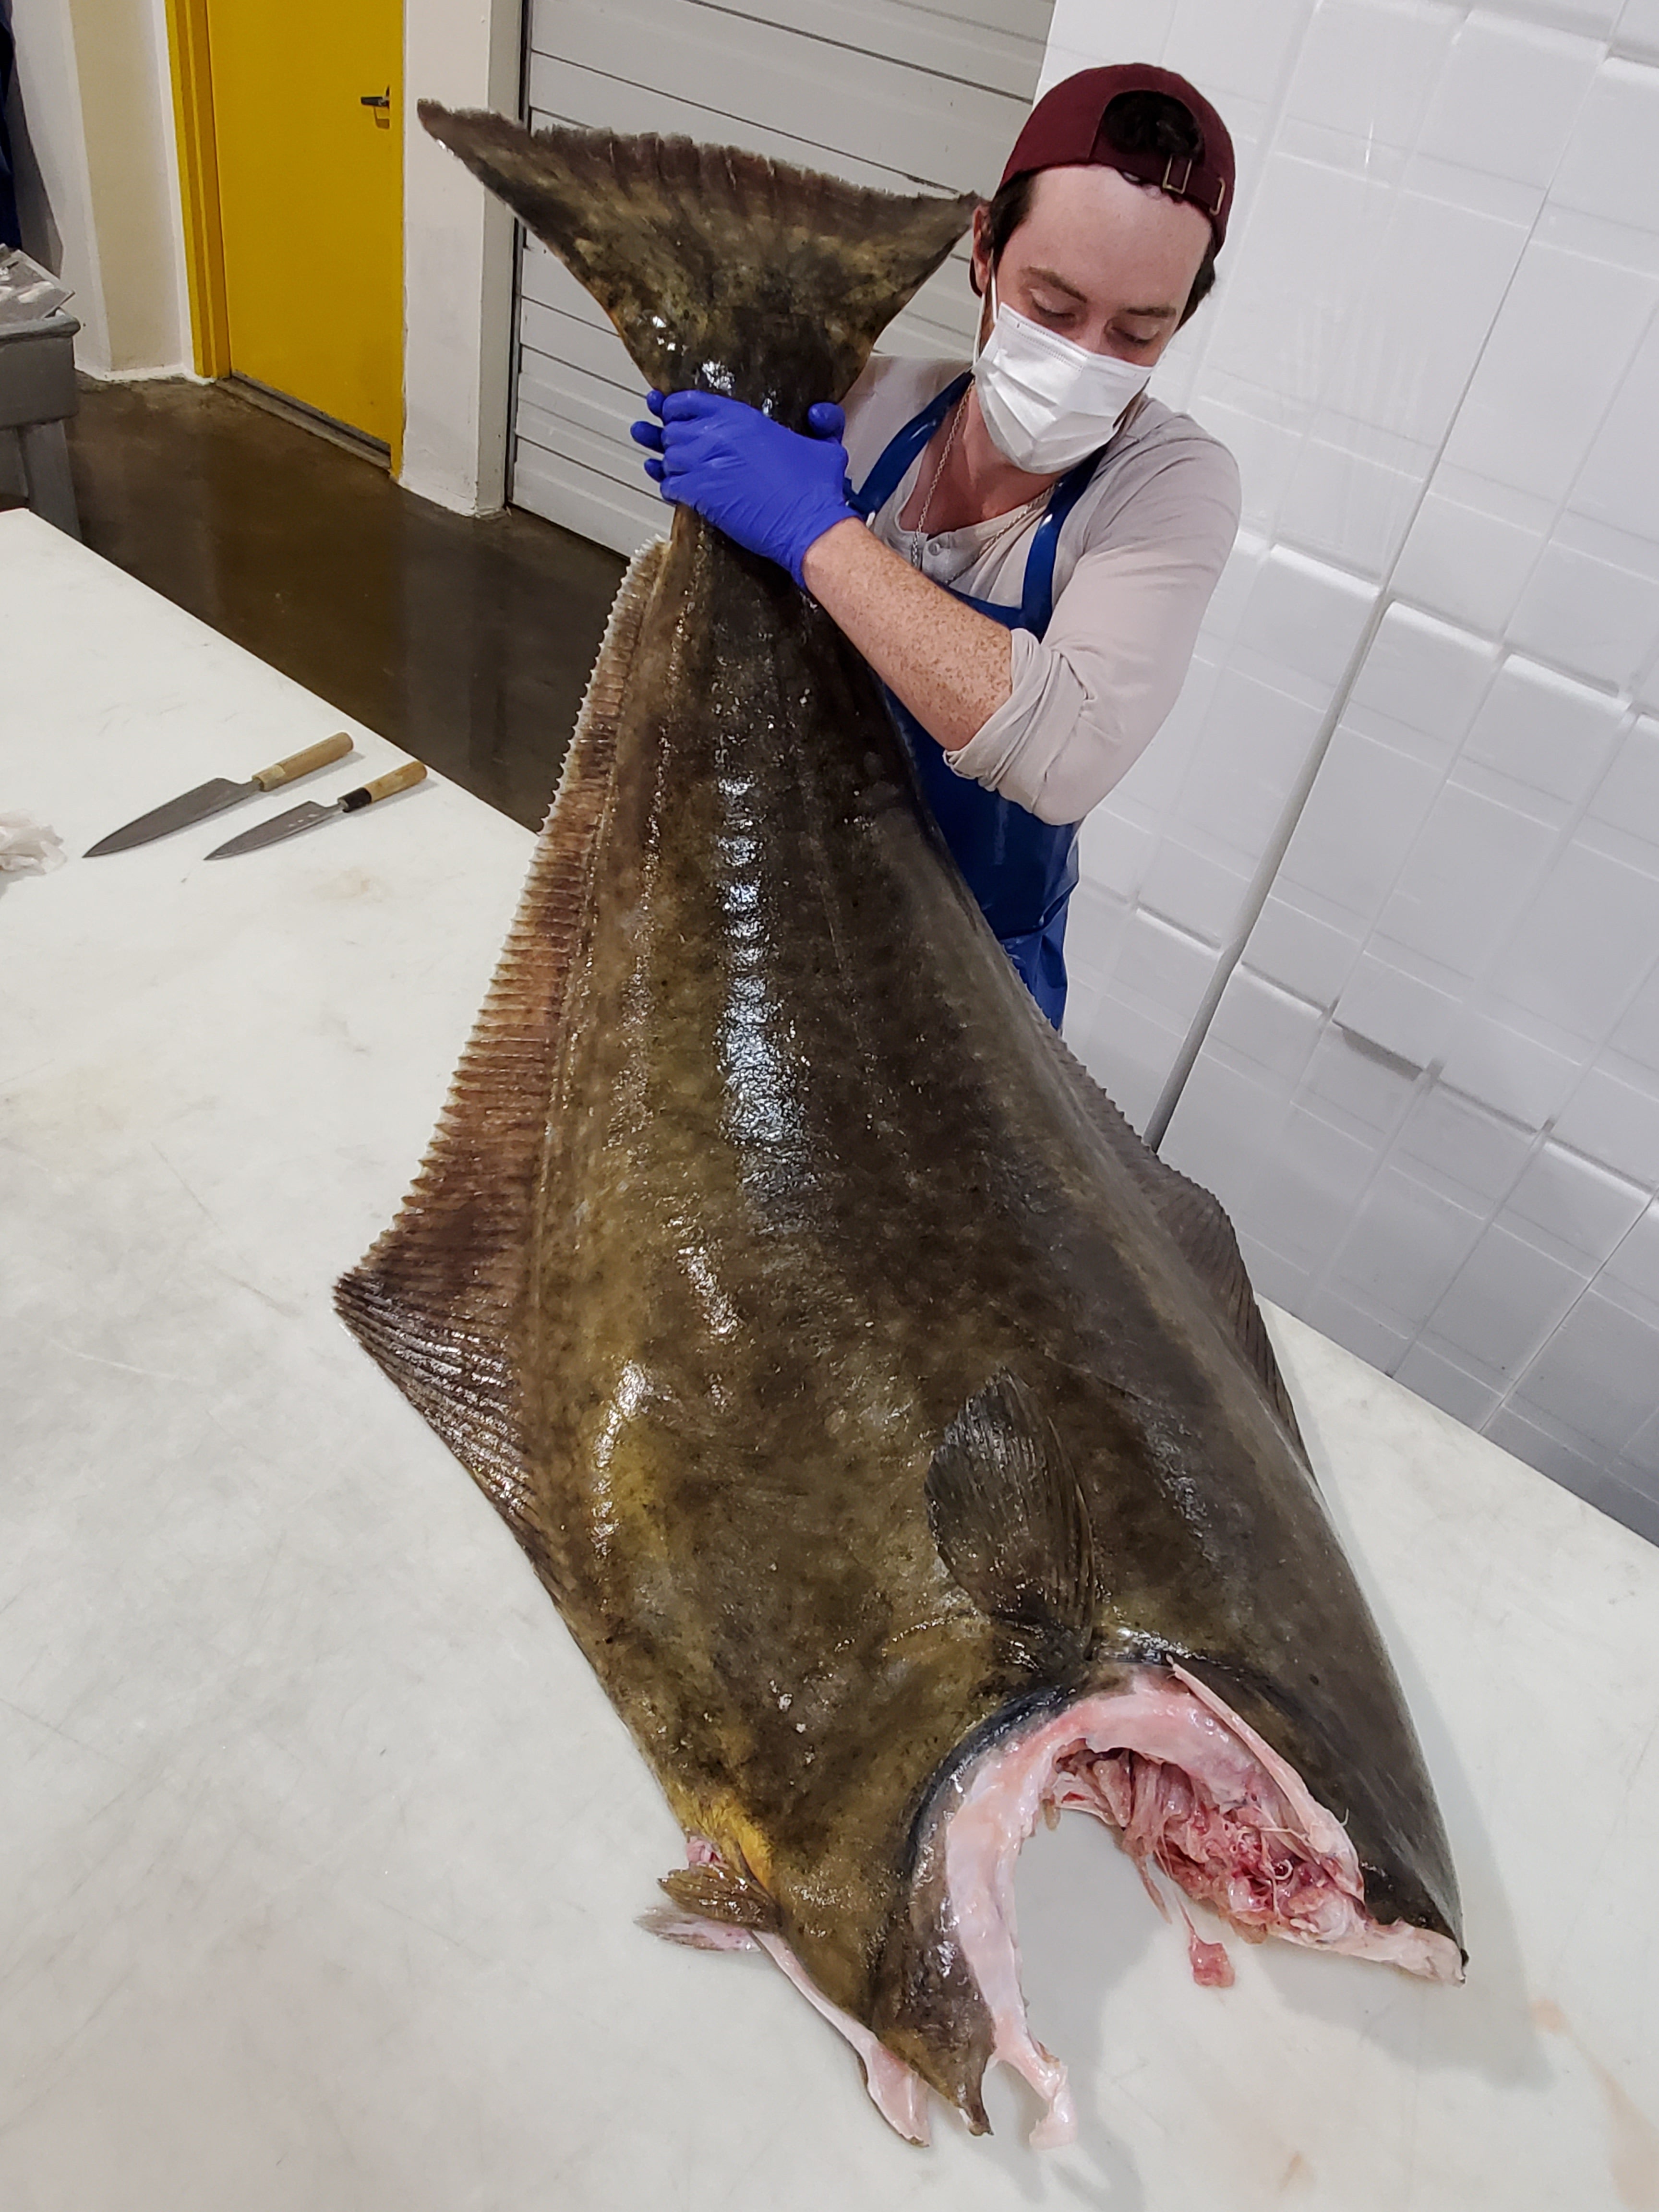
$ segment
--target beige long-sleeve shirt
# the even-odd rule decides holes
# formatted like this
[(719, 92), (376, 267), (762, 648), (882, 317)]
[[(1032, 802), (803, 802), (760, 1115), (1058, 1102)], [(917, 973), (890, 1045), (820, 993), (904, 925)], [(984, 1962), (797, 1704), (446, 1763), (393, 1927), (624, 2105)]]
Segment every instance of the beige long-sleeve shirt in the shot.
[[(1053, 823), (1079, 821), (1117, 782), (1156, 732), (1179, 695), (1206, 605), (1237, 533), (1240, 499), (1237, 471), (1230, 453), (1191, 419), (1149, 398), (1113, 442), (1059, 533), (1053, 615), (1042, 640), (1021, 629), (1012, 632), (1012, 695), (961, 750), (945, 755), (951, 767)], [(919, 459), (871, 521), (878, 537), (938, 583), (999, 605), (1018, 606), (1041, 507), (1012, 527), (1006, 517), (924, 538), (900, 528), (898, 518), (916, 483)], [(967, 364), (877, 356), (847, 398), (850, 481), (860, 487), (889, 441)]]

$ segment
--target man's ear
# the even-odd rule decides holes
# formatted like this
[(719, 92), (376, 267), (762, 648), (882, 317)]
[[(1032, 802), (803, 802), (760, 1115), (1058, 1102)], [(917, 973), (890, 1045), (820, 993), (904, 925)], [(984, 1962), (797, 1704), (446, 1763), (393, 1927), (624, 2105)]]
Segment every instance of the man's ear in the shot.
[(989, 210), (988, 203), (982, 201), (975, 210), (972, 224), (969, 281), (975, 297), (982, 296), (985, 288), (980, 264), (984, 264), (988, 274), (989, 250), (986, 239), (986, 228)]

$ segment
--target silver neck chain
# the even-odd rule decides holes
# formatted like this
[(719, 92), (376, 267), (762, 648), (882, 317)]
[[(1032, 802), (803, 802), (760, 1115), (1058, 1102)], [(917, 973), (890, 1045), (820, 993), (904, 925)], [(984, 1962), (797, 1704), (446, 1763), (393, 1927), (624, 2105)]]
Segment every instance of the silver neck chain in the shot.
[[(951, 411), (945, 441), (931, 475), (914, 532), (909, 532), (911, 563), (918, 569), (921, 568), (927, 519), (934, 497), (953, 449), (966, 409), (969, 394), (965, 390)], [(1004, 525), (977, 550), (982, 554), (1019, 525), (1035, 507), (1048, 497), (1047, 488), (1002, 518), (994, 518)]]

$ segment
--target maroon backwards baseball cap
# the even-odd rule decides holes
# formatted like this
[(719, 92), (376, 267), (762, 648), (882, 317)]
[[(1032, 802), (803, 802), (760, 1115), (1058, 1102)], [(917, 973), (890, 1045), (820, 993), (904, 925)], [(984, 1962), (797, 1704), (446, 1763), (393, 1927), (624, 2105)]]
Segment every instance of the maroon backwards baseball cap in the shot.
[[(1023, 174), (1059, 167), (1102, 165), (1191, 202), (1209, 219), (1216, 249), (1224, 242), (1235, 181), (1235, 155), (1231, 137), (1218, 113), (1183, 76), (1150, 64), (1125, 64), (1084, 70), (1060, 82), (1036, 102), (1019, 134), (1000, 180), (1004, 185)], [(1163, 94), (1178, 102), (1193, 118), (1201, 149), (1191, 158), (1120, 145), (1107, 129), (1106, 109), (1121, 94), (1144, 92)]]

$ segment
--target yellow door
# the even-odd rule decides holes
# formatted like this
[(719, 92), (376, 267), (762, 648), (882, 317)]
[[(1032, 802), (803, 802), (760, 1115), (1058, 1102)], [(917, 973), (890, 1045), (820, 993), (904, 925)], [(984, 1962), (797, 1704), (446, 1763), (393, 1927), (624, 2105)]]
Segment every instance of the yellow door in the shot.
[(394, 449), (402, 431), (401, 0), (207, 0), (209, 62), (218, 171), (231, 368)]

